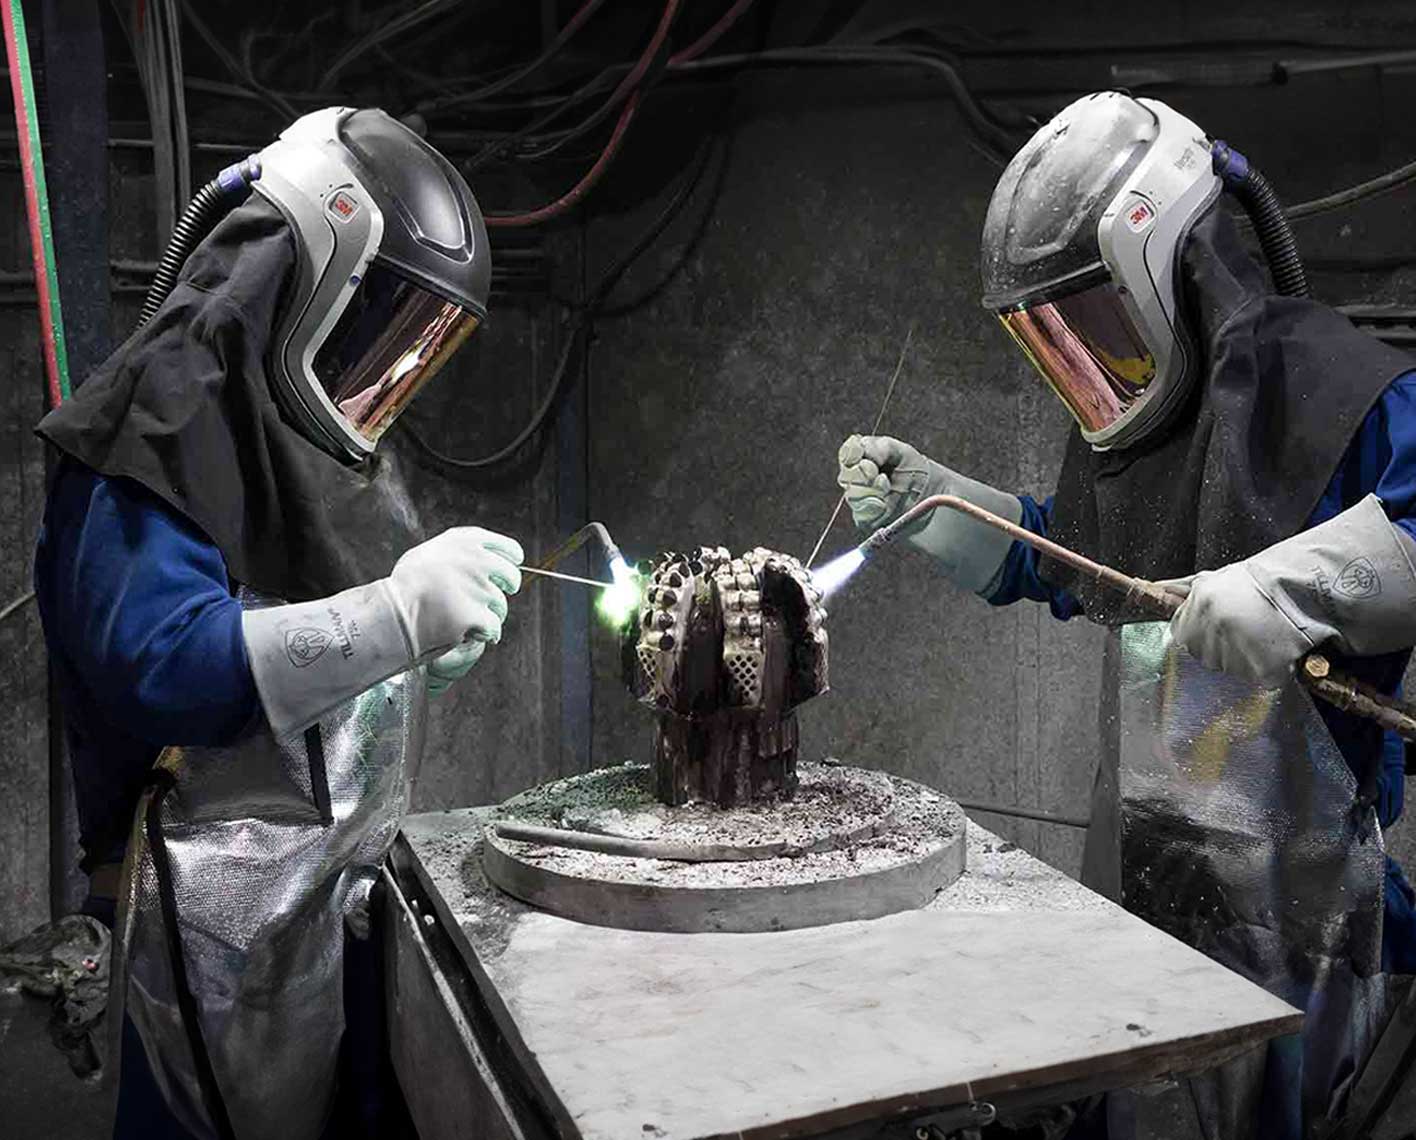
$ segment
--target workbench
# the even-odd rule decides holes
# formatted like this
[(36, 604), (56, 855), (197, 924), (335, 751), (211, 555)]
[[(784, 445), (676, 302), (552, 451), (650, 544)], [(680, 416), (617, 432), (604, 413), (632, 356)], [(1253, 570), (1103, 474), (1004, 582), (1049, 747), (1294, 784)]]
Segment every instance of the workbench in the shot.
[(662, 934), (584, 925), (536, 911), (499, 892), (482, 877), (479, 847), (485, 808), (406, 818), (385, 879), (386, 970), (394, 1063), (421, 1140), (555, 1136), (588, 1140), (690, 1140), (703, 1137), (875, 1137), (888, 1125), (985, 1104), (1010, 1112), (1213, 1067), (1301, 1026), (1298, 1011), (970, 821), (965, 875), (923, 909), (869, 921), (763, 934)]

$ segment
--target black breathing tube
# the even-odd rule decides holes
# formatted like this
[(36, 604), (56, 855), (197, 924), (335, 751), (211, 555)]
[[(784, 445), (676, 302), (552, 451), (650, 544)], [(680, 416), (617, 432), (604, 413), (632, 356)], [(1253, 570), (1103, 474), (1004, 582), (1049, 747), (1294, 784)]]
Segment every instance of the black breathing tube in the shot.
[(1211, 149), (1214, 172), (1242, 205), (1252, 223), (1271, 272), (1276, 290), (1282, 296), (1309, 297), (1310, 289), (1294, 236), (1277, 195), (1266, 177), (1240, 153), (1223, 141), (1215, 140)]
[(249, 195), (251, 183), (259, 178), (261, 171), (259, 157), (252, 155), (241, 162), (225, 168), (195, 194), (174, 227), (172, 235), (158, 263), (153, 280), (144, 300), (138, 322), (138, 327), (145, 325), (158, 310), (174, 288), (183, 265), (193, 250), (211, 231), (219, 220)]

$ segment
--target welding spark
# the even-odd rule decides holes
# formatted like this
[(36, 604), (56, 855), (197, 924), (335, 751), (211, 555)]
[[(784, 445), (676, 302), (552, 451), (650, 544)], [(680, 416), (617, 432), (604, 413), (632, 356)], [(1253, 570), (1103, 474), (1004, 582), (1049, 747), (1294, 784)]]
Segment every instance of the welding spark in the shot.
[(601, 591), (597, 604), (597, 609), (602, 617), (613, 626), (622, 627), (640, 608), (643, 588), (640, 576), (630, 567), (622, 556), (616, 555), (610, 561), (610, 569), (614, 584), (611, 588)]
[(829, 596), (842, 586), (865, 563), (865, 556), (859, 548), (853, 548), (812, 572), (812, 579), (824, 597)]

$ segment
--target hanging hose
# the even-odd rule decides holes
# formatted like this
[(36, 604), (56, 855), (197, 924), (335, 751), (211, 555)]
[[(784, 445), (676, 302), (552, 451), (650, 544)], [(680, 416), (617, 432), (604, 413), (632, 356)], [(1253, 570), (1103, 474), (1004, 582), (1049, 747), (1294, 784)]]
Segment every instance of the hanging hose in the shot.
[(0, 5), (19, 148), (37, 296), (48, 407), (56, 407), (71, 394), (57, 269), (35, 94), (22, 0), (0, 0)]
[(1277, 195), (1264, 175), (1239, 152), (1220, 140), (1214, 140), (1212, 147), (1213, 170), (1240, 202), (1251, 220), (1272, 275), (1277, 293), (1287, 296), (1308, 297), (1310, 290), (1294, 236)]
[(258, 157), (254, 155), (223, 170), (211, 181), (198, 190), (175, 225), (172, 236), (158, 263), (152, 283), (146, 295), (138, 321), (138, 328), (147, 323), (158, 310), (174, 288), (183, 265), (197, 245), (231, 209), (245, 198), (252, 182), (260, 177), (260, 165)]

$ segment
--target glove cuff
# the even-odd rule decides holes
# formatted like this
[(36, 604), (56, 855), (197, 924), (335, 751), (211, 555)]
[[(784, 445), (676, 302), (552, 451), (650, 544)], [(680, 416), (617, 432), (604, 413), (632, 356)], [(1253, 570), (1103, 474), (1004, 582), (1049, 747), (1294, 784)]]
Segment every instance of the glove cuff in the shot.
[[(932, 512), (924, 527), (910, 536), (908, 541), (935, 558), (949, 577), (959, 586), (986, 597), (996, 589), (997, 579), (1014, 540), (1005, 533), (957, 511), (939, 509)], [(931, 473), (928, 494), (949, 494), (958, 496), (1016, 524), (1022, 519), (1022, 505), (1017, 496), (970, 478), (930, 461)]]
[(245, 611), (242, 624), (248, 660), (268, 723), (276, 737), (307, 728), (344, 701), (414, 664), (414, 656), (386, 580), (382, 580), (319, 600)]
[(1269, 599), (1316, 647), (1328, 641), (1342, 651), (1361, 656), (1407, 648), (1416, 642), (1416, 572), (1413, 568), (1411, 543), (1389, 521), (1379, 498), (1371, 493), (1359, 503), (1331, 519), (1253, 556), (1245, 565)]

